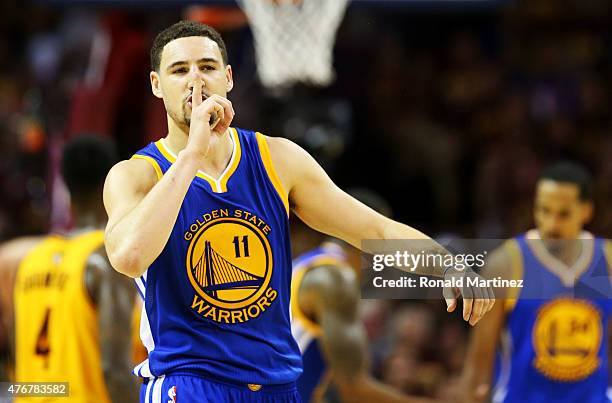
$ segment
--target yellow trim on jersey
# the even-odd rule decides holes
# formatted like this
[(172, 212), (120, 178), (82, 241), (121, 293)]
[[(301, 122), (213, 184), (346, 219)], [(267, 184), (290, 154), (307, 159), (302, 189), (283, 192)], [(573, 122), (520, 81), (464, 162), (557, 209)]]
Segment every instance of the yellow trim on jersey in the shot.
[(277, 174), (272, 161), (268, 145), (266, 140), (262, 133), (256, 132), (256, 136), (261, 157), (265, 168), (269, 178), (277, 192), (283, 203), (285, 207), (288, 217), (289, 215), (289, 208), (288, 195), (285, 190)]
[(233, 174), (237, 168), (241, 159), (241, 148), (240, 141), (237, 130), (234, 128), (230, 128), (230, 133), (234, 141), (234, 151), (228, 166), (221, 176), (218, 181), (220, 185), (220, 192), (227, 192), (227, 184), (230, 178)]
[(168, 162), (173, 163), (177, 160), (176, 159), (170, 152), (166, 147), (162, 140), (164, 139), (162, 138), (154, 143), (162, 155)]
[(327, 256), (321, 256), (311, 261), (302, 267), (297, 267), (292, 276), (290, 306), (293, 319), (294, 318), (308, 331), (315, 337), (319, 337), (321, 334), (320, 326), (306, 316), (299, 306), (299, 291), (305, 274), (312, 269), (325, 265), (343, 266), (347, 265), (337, 258)]
[[(523, 279), (524, 273), (523, 260), (521, 251), (517, 241), (513, 239), (504, 243), (503, 247), (509, 255), (511, 260), (511, 280), (518, 280)], [(513, 287), (515, 288), (509, 288), (508, 294), (505, 301), (505, 309), (507, 313), (513, 310), (517, 302), (520, 292), (519, 288)]]
[(163, 174), (163, 173), (157, 161), (154, 159), (148, 156), (138, 154), (134, 154), (131, 159), (141, 159), (146, 161), (151, 164), (155, 171), (157, 176), (158, 181), (162, 178)]
[[(172, 164), (176, 162), (176, 157), (168, 150), (163, 141), (163, 139), (159, 139), (155, 144), (162, 155)], [(208, 182), (213, 192), (218, 192), (216, 185), (214, 180), (207, 175), (202, 172), (198, 170), (197, 174), (195, 175)]]
[(317, 337), (320, 337), (321, 331), (319, 325), (309, 319), (308, 318), (299, 307), (298, 297), (299, 291), (303, 278), (305, 274), (308, 270), (306, 268), (293, 274), (291, 285), (291, 297), (290, 302), (292, 317), (296, 320), (308, 331)]
[[(196, 176), (208, 182), (213, 192), (218, 193), (222, 193), (227, 192), (227, 183), (239, 164), (241, 157), (241, 146), (237, 131), (235, 128), (229, 128), (229, 132), (233, 143), (233, 148), (231, 157), (228, 165), (218, 179), (215, 179), (201, 170), (197, 171)], [(154, 143), (164, 158), (165, 158), (172, 164), (175, 162), (177, 157), (172, 153), (165, 144), (164, 139), (163, 138)]]

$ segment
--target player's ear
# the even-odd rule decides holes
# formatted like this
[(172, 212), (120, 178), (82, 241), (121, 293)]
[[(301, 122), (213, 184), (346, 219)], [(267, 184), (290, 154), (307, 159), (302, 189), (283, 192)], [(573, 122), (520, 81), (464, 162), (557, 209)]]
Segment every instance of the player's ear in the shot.
[(160, 83), (159, 74), (155, 71), (151, 71), (150, 74), (150, 80), (152, 92), (154, 96), (161, 99), (163, 96), (163, 94)]
[(226, 92), (230, 93), (229, 92), (233, 89), (234, 82), (233, 81), (233, 72), (231, 67), (232, 66), (228, 64), (225, 69), (226, 73), (226, 82), (227, 80), (226, 88)]

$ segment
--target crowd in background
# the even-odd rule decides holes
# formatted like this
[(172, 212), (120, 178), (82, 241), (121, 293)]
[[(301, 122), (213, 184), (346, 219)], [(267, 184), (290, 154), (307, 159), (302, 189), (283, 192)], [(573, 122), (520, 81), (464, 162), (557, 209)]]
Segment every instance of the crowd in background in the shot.
[[(365, 186), (381, 194), (391, 203), (396, 219), (431, 233), (470, 237), (502, 238), (514, 235), (532, 226), (532, 191), (541, 166), (560, 158), (570, 158), (586, 164), (596, 179), (596, 214), (590, 229), (602, 236), (612, 237), (612, 209), (607, 208), (612, 197), (612, 121), (609, 107), (612, 73), (611, 2), (604, 0), (533, 0), (504, 2), (478, 7), (350, 7), (340, 28), (335, 47), (336, 82), (327, 89), (297, 88), (279, 96), (263, 89), (256, 80), (252, 38), (247, 27), (224, 32), (237, 85), (230, 95), (237, 113), (234, 125), (292, 138), (312, 152), (341, 187)], [(56, 179), (58, 155), (63, 139), (88, 131), (115, 138), (123, 158), (166, 132), (163, 105), (150, 94), (148, 79), (148, 48), (155, 31), (182, 16), (179, 8), (157, 10), (26, 6), (5, 2), (0, 5), (0, 141), (3, 157), (0, 161), (0, 240), (70, 226), (65, 202)], [(376, 376), (406, 392), (428, 396), (452, 394), (452, 380), (460, 371), (468, 332), (459, 319), (446, 315), (442, 301), (410, 302), (364, 300), (362, 313), (371, 340), (372, 368)]]

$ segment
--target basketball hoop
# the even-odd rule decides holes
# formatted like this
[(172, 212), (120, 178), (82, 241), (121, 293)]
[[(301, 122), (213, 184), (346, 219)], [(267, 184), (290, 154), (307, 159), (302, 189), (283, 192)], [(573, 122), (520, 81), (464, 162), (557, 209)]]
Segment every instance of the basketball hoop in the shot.
[(333, 47), (337, 30), (345, 12), (348, 0), (239, 0), (239, 4), (249, 19), (254, 36), (258, 74), (263, 85), (269, 88), (278, 88), (287, 87), (299, 82), (319, 86), (327, 86), (334, 80), (333, 61)]

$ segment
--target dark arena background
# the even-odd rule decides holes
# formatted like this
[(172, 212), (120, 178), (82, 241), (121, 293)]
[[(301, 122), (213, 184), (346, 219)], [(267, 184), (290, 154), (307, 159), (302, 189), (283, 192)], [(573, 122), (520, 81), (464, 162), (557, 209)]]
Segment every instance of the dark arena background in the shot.
[[(390, 203), (394, 219), (441, 238), (509, 238), (533, 227), (533, 190), (542, 167), (561, 158), (584, 164), (594, 177), (595, 216), (586, 228), (602, 237), (612, 237), (612, 120), (610, 112), (612, 76), (612, 2), (608, 0), (453, 0), (352, 0), (347, 6), (332, 39), (334, 79), (327, 86), (298, 81), (274, 86), (264, 85), (259, 77), (253, 24), (234, 1), (155, 1), (151, 0), (101, 1), (4, 1), (0, 3), (0, 129), (0, 241), (72, 228), (67, 192), (58, 174), (63, 143), (86, 132), (114, 139), (122, 159), (167, 133), (163, 103), (151, 94), (149, 79), (149, 47), (157, 31), (183, 18), (204, 22), (219, 29), (227, 45), (236, 83), (229, 97), (237, 113), (232, 126), (257, 130), (267, 135), (287, 137), (308, 150), (342, 189), (366, 188), (377, 193)], [(453, 402), (465, 357), (470, 328), (457, 314), (446, 314), (443, 300), (363, 300), (359, 310), (369, 338), (370, 370), (375, 378), (408, 394)], [(303, 252), (319, 241), (292, 216), (295, 255)], [(7, 339), (0, 334), (0, 364), (8, 354)], [(290, 36), (281, 39), (298, 52), (302, 44)], [(316, 61), (304, 59), (300, 72), (315, 68)], [(9, 381), (11, 370), (0, 367), (0, 381)], [(276, 61), (281, 65), (294, 55), (288, 51)], [(339, 401), (333, 393), (326, 400)]]

